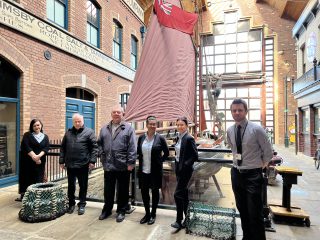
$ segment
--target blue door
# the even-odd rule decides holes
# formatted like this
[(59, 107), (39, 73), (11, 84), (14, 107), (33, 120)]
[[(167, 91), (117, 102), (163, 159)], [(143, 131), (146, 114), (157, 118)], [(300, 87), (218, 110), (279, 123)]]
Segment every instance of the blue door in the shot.
[(72, 116), (74, 113), (78, 113), (84, 116), (84, 122), (85, 126), (91, 128), (95, 131), (95, 103), (93, 102), (76, 99), (67, 98), (66, 101), (66, 129), (70, 128), (73, 126), (72, 121)]

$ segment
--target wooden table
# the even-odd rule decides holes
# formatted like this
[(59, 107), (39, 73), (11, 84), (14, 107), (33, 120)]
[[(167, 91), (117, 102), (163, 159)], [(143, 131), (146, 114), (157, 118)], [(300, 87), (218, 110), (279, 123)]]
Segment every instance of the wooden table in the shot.
[(305, 221), (306, 226), (310, 227), (310, 222), (309, 215), (308, 215), (301, 209), (297, 207), (292, 207), (291, 204), (291, 192), (292, 184), (297, 184), (297, 180), (298, 176), (302, 176), (302, 172), (298, 169), (292, 167), (280, 166), (276, 166), (275, 168), (278, 173), (282, 176), (283, 180), (282, 203), (282, 205), (273, 204), (269, 204), (271, 212), (272, 212), (274, 216), (279, 216), (285, 219), (288, 218), (294, 219), (294, 218), (303, 220), (304, 223)]

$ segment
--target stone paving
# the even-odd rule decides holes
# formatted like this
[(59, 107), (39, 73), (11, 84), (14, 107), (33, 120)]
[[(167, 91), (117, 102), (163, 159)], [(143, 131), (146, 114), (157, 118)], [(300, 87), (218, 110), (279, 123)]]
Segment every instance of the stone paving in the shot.
[[(13, 201), (17, 196), (17, 185), (0, 189), (0, 239), (10, 240), (11, 239), (30, 239), (34, 240), (71, 239), (85, 240), (90, 239), (114, 239), (118, 240), (127, 239), (133, 240), (148, 239), (156, 240), (169, 239), (175, 240), (190, 239), (208, 239), (208, 238), (189, 235), (182, 231), (175, 233), (169, 225), (175, 220), (175, 211), (170, 210), (158, 209), (156, 223), (150, 226), (146, 225), (140, 225), (139, 220), (143, 217), (144, 211), (140, 206), (121, 223), (116, 223), (115, 218), (115, 213), (109, 218), (103, 221), (99, 221), (98, 217), (101, 211), (102, 203), (89, 202), (86, 208), (86, 213), (80, 217), (76, 212), (70, 215), (66, 214), (55, 220), (47, 222), (37, 223), (27, 223), (21, 222), (18, 218), (18, 213), (21, 207), (21, 203)], [(283, 165), (295, 167), (303, 171), (303, 175), (298, 178), (298, 184), (292, 186), (291, 197), (292, 205), (300, 207), (310, 215), (311, 224), (310, 228), (304, 226), (290, 225), (285, 223), (279, 224), (272, 224), (277, 232), (267, 232), (267, 239), (272, 240), (319, 239), (320, 231), (320, 192), (318, 189), (320, 185), (320, 170), (315, 169), (313, 159), (302, 154), (295, 155), (294, 147), (286, 148), (282, 146), (275, 146), (275, 148), (284, 159)], [(217, 189), (212, 190), (214, 202), (217, 206), (230, 207), (234, 207), (235, 205), (230, 182), (229, 168), (223, 168), (216, 175), (218, 181), (224, 196), (223, 198), (218, 197)], [(268, 199), (269, 203), (281, 203), (282, 191), (282, 181), (281, 176), (278, 176), (276, 185), (268, 186)], [(242, 239), (242, 235), (239, 218), (237, 221), (237, 239)], [(92, 176), (99, 190), (101, 186), (95, 172)]]

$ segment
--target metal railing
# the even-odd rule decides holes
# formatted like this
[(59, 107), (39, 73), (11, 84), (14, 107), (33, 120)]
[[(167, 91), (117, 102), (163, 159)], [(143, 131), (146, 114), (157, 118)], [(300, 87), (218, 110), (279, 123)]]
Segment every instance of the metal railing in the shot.
[[(46, 163), (45, 170), (47, 181), (57, 181), (62, 180), (67, 178), (67, 172), (65, 169), (61, 169), (60, 167), (59, 160), (61, 144), (61, 140), (51, 140), (50, 143), (50, 149), (47, 155), (46, 156)], [(99, 156), (96, 163), (94, 169), (101, 168), (102, 164)]]
[[(213, 148), (209, 149), (205, 148), (198, 148), (199, 156), (199, 160), (194, 165), (194, 173), (191, 181), (193, 185), (194, 194), (201, 196), (198, 187), (206, 181), (213, 180), (221, 196), (223, 196), (215, 175), (215, 171), (212, 167), (215, 165), (230, 167), (233, 160), (224, 158), (223, 154), (232, 153), (230, 149)], [(61, 145), (61, 141), (55, 140), (56, 141), (51, 141), (49, 154), (47, 154), (46, 169), (47, 181), (59, 181), (67, 178), (67, 173), (65, 169), (61, 169), (59, 163), (59, 158)], [(167, 169), (164, 168), (164, 175), (166, 179), (163, 184), (165, 186), (162, 190), (162, 196), (166, 196), (172, 198), (172, 191), (175, 187), (176, 183), (174, 169), (174, 156), (170, 156), (165, 162)], [(141, 205), (142, 203), (140, 193), (135, 191), (138, 187), (138, 182), (136, 176), (137, 166), (134, 172), (132, 171), (130, 182), (130, 192), (129, 197), (132, 205)], [(162, 204), (160, 202), (159, 206), (163, 208), (172, 208), (174, 207), (169, 198), (169, 201)], [(88, 201), (103, 202), (103, 197), (88, 197)], [(99, 157), (94, 169), (102, 168), (102, 164)], [(98, 191), (103, 193), (103, 177), (101, 180), (101, 189)], [(169, 151), (174, 151), (174, 147), (169, 147)]]

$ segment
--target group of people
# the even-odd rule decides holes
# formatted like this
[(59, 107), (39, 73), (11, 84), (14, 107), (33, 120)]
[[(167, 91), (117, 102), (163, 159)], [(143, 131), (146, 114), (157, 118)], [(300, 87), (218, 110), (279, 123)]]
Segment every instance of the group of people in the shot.
[[(59, 162), (61, 168), (66, 169), (68, 180), (68, 207), (67, 211), (70, 215), (74, 212), (76, 203), (75, 199), (76, 181), (78, 179), (79, 189), (78, 214), (83, 215), (85, 211), (89, 172), (95, 165), (98, 155), (100, 155), (104, 171), (104, 205), (98, 220), (104, 220), (112, 214), (116, 189), (117, 185), (117, 197), (116, 222), (122, 222), (128, 209), (130, 173), (135, 168), (136, 160), (139, 159), (138, 176), (140, 189), (145, 210), (145, 214), (139, 223), (151, 225), (156, 221), (156, 213), (160, 197), (159, 191), (162, 186), (163, 162), (169, 157), (169, 150), (165, 138), (156, 132), (157, 120), (155, 116), (148, 116), (146, 120), (147, 132), (139, 137), (137, 142), (134, 128), (123, 119), (124, 112), (120, 106), (114, 106), (111, 112), (111, 121), (100, 129), (100, 137), (96, 138), (93, 130), (85, 126), (83, 116), (77, 113), (72, 116), (73, 127), (67, 130), (62, 140)], [(177, 184), (174, 196), (176, 202), (177, 212), (176, 222), (170, 225), (178, 230), (184, 227), (183, 216), (186, 212), (188, 207), (188, 184), (193, 172), (193, 164), (198, 158), (197, 147), (194, 139), (188, 132), (188, 120), (184, 117), (179, 117), (176, 122), (179, 134), (175, 145), (176, 154), (175, 163), (175, 169)], [(20, 171), (19, 191), (22, 197), (28, 186), (34, 183), (43, 182), (45, 155), (49, 149), (49, 138), (42, 132), (43, 125), (39, 119), (33, 119), (30, 124), (30, 128), (23, 138), (21, 146), (21, 163), (26, 165), (24, 172)], [(30, 169), (34, 170), (37, 174), (29, 171), (29, 176), (25, 173)], [(152, 202), (150, 210), (150, 189), (152, 196)], [(27, 176), (30, 181), (24, 181)], [(36, 176), (30, 179), (30, 175)]]
[[(115, 194), (115, 188), (117, 183), (117, 214), (116, 221), (121, 222), (125, 219), (125, 215), (128, 205), (130, 172), (134, 169), (136, 160), (139, 159), (138, 178), (145, 210), (145, 214), (140, 221), (141, 224), (153, 224), (156, 219), (156, 213), (159, 201), (159, 190), (162, 185), (162, 179), (163, 163), (169, 154), (168, 146), (164, 138), (156, 132), (157, 120), (155, 116), (148, 116), (146, 120), (147, 132), (139, 137), (136, 145), (135, 131), (129, 123), (125, 122), (123, 118), (123, 110), (119, 105), (112, 109), (110, 122), (102, 127), (97, 141), (93, 130), (85, 127), (83, 117), (79, 114), (73, 114), (73, 127), (66, 132), (63, 138), (59, 163), (61, 167), (67, 169), (68, 181), (68, 196), (69, 202), (68, 213), (73, 213), (75, 209), (75, 190), (77, 178), (80, 188), (79, 193), (78, 214), (82, 215), (85, 211), (86, 199), (88, 184), (88, 170), (94, 167), (98, 154), (100, 154), (104, 172), (104, 205), (98, 220), (104, 220), (112, 214)], [(264, 130), (261, 126), (247, 120), (246, 116), (248, 112), (247, 103), (242, 99), (234, 99), (230, 108), (235, 124), (227, 129), (227, 140), (233, 154), (233, 166), (231, 170), (231, 181), (237, 208), (240, 214), (244, 240), (266, 240), (264, 225), (262, 196), (263, 180), (262, 171), (268, 164), (272, 157), (272, 147)], [(194, 139), (188, 132), (188, 120), (184, 117), (179, 117), (176, 122), (178, 133), (175, 145), (176, 156), (175, 161), (175, 171), (177, 183), (174, 195), (176, 206), (176, 220), (171, 226), (177, 229), (185, 228), (185, 218), (188, 206), (188, 185), (193, 172), (193, 163), (198, 160), (198, 150)], [(44, 174), (45, 156), (49, 148), (49, 140), (42, 130), (43, 125), (39, 119), (33, 119), (30, 124), (29, 132), (25, 133), (21, 145), (21, 156), (19, 190), (22, 196), (29, 184), (43, 181)], [(152, 196), (151, 212), (150, 210), (150, 188)]]

